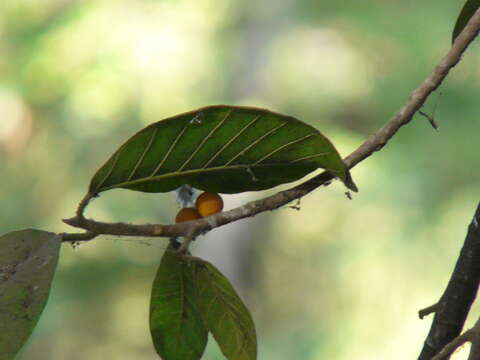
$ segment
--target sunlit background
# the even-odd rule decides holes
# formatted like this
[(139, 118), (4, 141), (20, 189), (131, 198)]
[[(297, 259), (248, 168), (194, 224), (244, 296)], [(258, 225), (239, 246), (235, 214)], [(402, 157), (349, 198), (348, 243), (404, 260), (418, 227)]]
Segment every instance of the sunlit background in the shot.
[[(58, 232), (72, 231), (59, 220), (72, 216), (95, 171), (125, 139), (149, 123), (202, 106), (221, 103), (264, 107), (300, 118), (322, 130), (346, 156), (397, 111), (413, 88), (418, 86), (449, 48), (452, 28), (463, 1), (409, 0), (280, 1), (276, 0), (1, 0), (0, 5), (0, 105), (1, 233), (31, 227)], [(301, 200), (299, 211), (287, 207), (218, 229), (197, 240), (192, 252), (217, 264), (234, 283), (252, 311), (257, 326), (260, 359), (415, 359), (432, 319), (419, 320), (416, 311), (435, 302), (444, 289), (479, 198), (480, 166), (478, 154), (480, 75), (480, 47), (476, 43), (423, 110), (433, 113), (440, 126), (438, 133), (419, 115), (382, 150), (354, 169), (353, 175), (361, 191), (348, 201), (340, 182), (319, 190)], [(78, 247), (63, 246), (59, 267), (47, 307), (20, 360), (51, 360), (156, 359), (148, 328), (149, 289), (167, 241), (103, 237)], [(88, 216), (107, 221), (171, 223), (177, 210), (174, 194), (147, 194), (116, 190), (103, 194), (87, 211)], [(227, 210), (270, 193), (262, 192), (224, 196)], [(215, 344), (211, 340), (204, 359), (223, 359)], [(457, 354), (456, 359), (466, 359), (466, 350)]]

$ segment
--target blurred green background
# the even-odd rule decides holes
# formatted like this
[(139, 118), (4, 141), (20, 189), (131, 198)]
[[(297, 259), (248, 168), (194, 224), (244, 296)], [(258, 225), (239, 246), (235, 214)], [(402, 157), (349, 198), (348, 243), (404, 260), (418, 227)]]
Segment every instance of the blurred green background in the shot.
[[(464, 1), (364, 0), (325, 1), (223, 0), (1, 0), (0, 5), (0, 109), (1, 233), (28, 227), (60, 232), (71, 230), (59, 220), (72, 216), (95, 171), (125, 139), (149, 123), (202, 106), (220, 103), (257, 106), (295, 116), (321, 129), (346, 156), (401, 107), (412, 89), (419, 85), (449, 48), (452, 28)], [(443, 291), (477, 203), (480, 177), (478, 153), (480, 77), (480, 47), (475, 43), (424, 109), (435, 114), (440, 130), (434, 131), (425, 118), (418, 116), (382, 150), (352, 170), (360, 191), (349, 201), (339, 181), (302, 199), (299, 212), (288, 207), (212, 231), (194, 244), (193, 253), (212, 260), (234, 282), (251, 309), (258, 329), (260, 359), (416, 359), (432, 319), (418, 320), (416, 311), (435, 302)], [(167, 240), (125, 239), (103, 237), (78, 247), (64, 246), (47, 308), (19, 360), (156, 359), (148, 329), (149, 290)], [(117, 190), (105, 193), (88, 208), (87, 215), (106, 221), (171, 222), (177, 210), (174, 194), (146, 194)], [(264, 192), (224, 196), (227, 209), (270, 193)], [(223, 359), (211, 341), (204, 359)], [(466, 359), (466, 350), (456, 353), (456, 359)]]

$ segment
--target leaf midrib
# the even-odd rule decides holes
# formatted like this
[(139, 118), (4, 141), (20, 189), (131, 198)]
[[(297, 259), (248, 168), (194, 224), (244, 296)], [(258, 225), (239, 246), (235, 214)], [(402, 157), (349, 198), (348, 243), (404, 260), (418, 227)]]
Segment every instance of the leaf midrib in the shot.
[[(245, 164), (224, 166), (207, 168), (206, 169), (202, 168), (183, 171), (177, 171), (157, 176), (151, 176), (138, 179), (115, 184), (104, 188), (100, 188), (96, 190), (96, 194), (101, 191), (105, 191), (117, 188), (121, 188), (144, 183), (149, 182), (154, 182), (176, 177), (200, 174), (203, 173), (208, 173), (220, 171), (231, 170), (244, 169), (255, 168), (272, 167), (285, 166), (286, 163), (269, 163), (265, 164)], [(294, 160), (287, 163), (294, 166), (299, 163)], [(305, 167), (311, 166), (315, 166), (315, 164), (310, 165), (305, 163)]]

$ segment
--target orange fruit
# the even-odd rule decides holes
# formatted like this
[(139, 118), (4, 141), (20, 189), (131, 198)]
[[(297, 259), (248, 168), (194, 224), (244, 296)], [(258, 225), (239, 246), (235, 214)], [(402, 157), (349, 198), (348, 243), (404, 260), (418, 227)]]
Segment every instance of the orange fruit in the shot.
[(201, 216), (204, 217), (220, 212), (223, 208), (223, 200), (220, 195), (210, 192), (205, 192), (198, 196), (196, 203), (196, 208)]
[(175, 220), (176, 223), (194, 220), (202, 218), (201, 217), (201, 216), (197, 210), (198, 209), (192, 208), (182, 208), (177, 214)]

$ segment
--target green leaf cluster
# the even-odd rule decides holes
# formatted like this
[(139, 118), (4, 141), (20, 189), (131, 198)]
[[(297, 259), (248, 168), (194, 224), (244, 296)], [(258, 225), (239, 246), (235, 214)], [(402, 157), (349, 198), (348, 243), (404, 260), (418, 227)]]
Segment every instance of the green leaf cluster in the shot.
[[(257, 108), (221, 105), (202, 108), (154, 123), (137, 133), (118, 149), (93, 177), (90, 184), (89, 195), (94, 196), (109, 189), (122, 188), (147, 192), (167, 192), (186, 184), (208, 191), (230, 193), (265, 189), (296, 180), (321, 167), (339, 178), (352, 190), (357, 190), (348, 170), (334, 146), (316, 129), (292, 117)], [(209, 332), (213, 335), (224, 355), (230, 360), (254, 360), (257, 355), (257, 343), (254, 323), (248, 310), (228, 280), (211, 264), (201, 259), (179, 254), (171, 246), (163, 257), (152, 289), (150, 315), (150, 328), (156, 350), (165, 360), (193, 360), (201, 358), (206, 346)], [(62, 235), (36, 230), (24, 230), (10, 233), (0, 237), (0, 335), (0, 360), (12, 360), (32, 332), (46, 303), (57, 264)]]
[(230, 283), (212, 264), (201, 259), (179, 254), (170, 246), (165, 253), (158, 270), (152, 289), (150, 311), (150, 326), (153, 342), (158, 353), (164, 360), (192, 360), (201, 359), (207, 343), (208, 333), (212, 333), (222, 352), (230, 360), (252, 360), (257, 358), (257, 343), (254, 323), (248, 310)]

